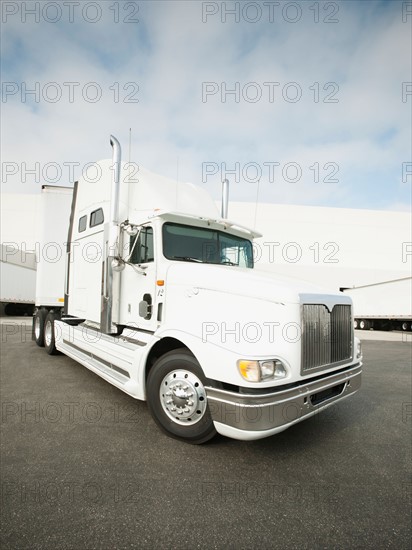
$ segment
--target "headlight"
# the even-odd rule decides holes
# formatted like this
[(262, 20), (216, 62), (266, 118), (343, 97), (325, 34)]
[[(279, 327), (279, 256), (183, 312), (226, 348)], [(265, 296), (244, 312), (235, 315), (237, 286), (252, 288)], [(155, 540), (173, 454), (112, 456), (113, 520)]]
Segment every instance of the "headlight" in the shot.
[(239, 360), (237, 363), (240, 374), (246, 380), (252, 382), (259, 382), (271, 379), (280, 379), (285, 378), (287, 374), (287, 370), (284, 364), (279, 360), (274, 359), (274, 360), (255, 361), (245, 360)]

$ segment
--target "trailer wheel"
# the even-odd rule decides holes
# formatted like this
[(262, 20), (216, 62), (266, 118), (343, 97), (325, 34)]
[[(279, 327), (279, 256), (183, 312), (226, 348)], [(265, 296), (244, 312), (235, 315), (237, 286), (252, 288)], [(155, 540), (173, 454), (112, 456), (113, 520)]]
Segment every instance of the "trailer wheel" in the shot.
[(368, 330), (370, 327), (369, 321), (365, 320), (360, 320), (359, 325), (360, 329), (363, 330)]
[(43, 348), (45, 344), (44, 339), (44, 330), (45, 322), (47, 315), (47, 310), (40, 308), (35, 312), (33, 320), (33, 329), (34, 339), (37, 345)]
[(354, 329), (358, 329), (359, 328), (358, 326), (359, 324), (357, 319), (355, 319), (354, 322)]
[(55, 335), (56, 334), (55, 329), (54, 321), (60, 317), (53, 312), (49, 312), (46, 319), (44, 326), (44, 344), (46, 352), (50, 355), (55, 355), (59, 353), (55, 345), (56, 340)]
[(404, 322), (403, 322), (401, 326), (401, 327), (403, 331), (407, 331), (409, 328), (408, 323)]
[(206, 380), (199, 364), (193, 355), (185, 347), (167, 353), (158, 359), (149, 372), (147, 383), (147, 396), (148, 406), (153, 418), (160, 428), (169, 436), (194, 444), (201, 444), (212, 438), (216, 433), (208, 406), (205, 388)]

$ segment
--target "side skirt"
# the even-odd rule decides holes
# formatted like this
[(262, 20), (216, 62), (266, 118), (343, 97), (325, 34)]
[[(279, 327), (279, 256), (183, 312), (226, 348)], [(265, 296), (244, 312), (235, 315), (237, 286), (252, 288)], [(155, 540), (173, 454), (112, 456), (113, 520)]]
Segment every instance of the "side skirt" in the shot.
[[(138, 380), (138, 367), (141, 357), (146, 351), (149, 340), (148, 335), (136, 335), (136, 339), (109, 336), (80, 326), (74, 327), (60, 321), (55, 321), (56, 337), (56, 348), (63, 353), (84, 366), (110, 383), (136, 399), (142, 399), (143, 392)], [(142, 342), (141, 336), (147, 340)]]

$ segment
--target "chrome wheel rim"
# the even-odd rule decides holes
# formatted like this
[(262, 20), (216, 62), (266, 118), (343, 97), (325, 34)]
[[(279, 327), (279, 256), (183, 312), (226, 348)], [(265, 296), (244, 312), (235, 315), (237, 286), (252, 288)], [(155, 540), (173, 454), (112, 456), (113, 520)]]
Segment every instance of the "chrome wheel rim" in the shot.
[(34, 331), (36, 339), (39, 340), (40, 338), (41, 329), (41, 325), (40, 318), (37, 316), (35, 319), (35, 326)]
[(162, 381), (159, 394), (162, 407), (167, 416), (176, 423), (180, 425), (186, 425), (195, 424), (201, 420), (206, 412), (207, 404), (205, 388), (199, 378), (189, 371), (183, 370), (173, 370)]
[(47, 321), (45, 327), (44, 336), (45, 344), (48, 346), (50, 346), (52, 339), (52, 325), (50, 321)]

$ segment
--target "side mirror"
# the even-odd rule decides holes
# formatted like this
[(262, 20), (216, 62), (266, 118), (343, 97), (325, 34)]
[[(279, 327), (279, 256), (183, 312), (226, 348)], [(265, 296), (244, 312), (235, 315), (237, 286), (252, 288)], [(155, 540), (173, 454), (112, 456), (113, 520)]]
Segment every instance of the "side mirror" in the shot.
[(140, 230), (137, 226), (130, 224), (128, 224), (125, 228), (126, 233), (130, 236), (135, 236)]
[[(125, 256), (124, 261), (128, 262), (132, 256), (140, 235), (141, 229), (140, 227), (134, 226), (133, 227), (129, 225), (125, 229), (126, 234), (130, 236), (134, 237), (134, 239), (132, 247), (129, 251)], [(133, 229), (128, 229), (131, 228)]]

